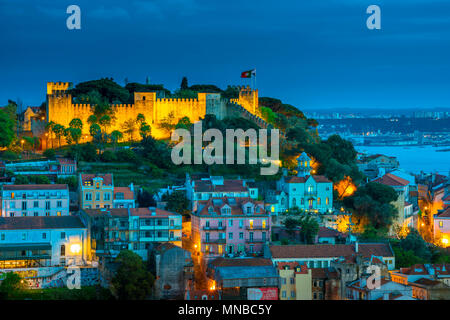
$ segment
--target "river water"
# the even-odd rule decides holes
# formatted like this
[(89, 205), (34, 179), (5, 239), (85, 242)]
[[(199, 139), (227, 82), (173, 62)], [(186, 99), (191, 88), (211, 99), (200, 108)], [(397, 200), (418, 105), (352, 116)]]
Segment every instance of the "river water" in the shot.
[(420, 171), (429, 172), (436, 172), (444, 175), (448, 175), (450, 170), (450, 151), (442, 152), (438, 152), (437, 150), (449, 149), (450, 147), (416, 146), (354, 146), (358, 152), (367, 152), (371, 154), (383, 154), (389, 156), (395, 156), (398, 160), (401, 168), (408, 172), (415, 173), (419, 173)]

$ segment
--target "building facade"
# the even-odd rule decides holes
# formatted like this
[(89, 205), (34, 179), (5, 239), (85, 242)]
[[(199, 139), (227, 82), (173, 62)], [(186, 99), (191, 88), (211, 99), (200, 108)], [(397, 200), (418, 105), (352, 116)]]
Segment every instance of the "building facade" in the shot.
[(286, 171), (277, 184), (277, 190), (282, 192), (276, 194), (276, 198), (279, 202), (277, 206), (280, 213), (293, 208), (297, 208), (306, 212), (319, 213), (328, 213), (332, 211), (333, 205), (333, 186), (331, 181), (324, 176), (318, 175), (311, 175), (312, 168), (311, 165), (311, 159), (303, 152), (297, 159), (297, 176), (287, 176)]
[(255, 254), (262, 253), (263, 245), (270, 240), (271, 228), (270, 213), (266, 213), (263, 203), (249, 198), (239, 198), (225, 197), (223, 198), (212, 198), (206, 201), (199, 201), (197, 209), (191, 215), (191, 237), (197, 251), (207, 256), (217, 256), (227, 254), (237, 255), (244, 254)]
[(79, 174), (79, 201), (80, 209), (86, 209), (113, 208), (114, 185), (113, 180), (113, 175), (111, 174), (98, 175), (94, 174)]
[(43, 184), (39, 185), (3, 185), (1, 193), (2, 193), (1, 202), (2, 217), (21, 217), (32, 216), (36, 217), (49, 216), (65, 216), (69, 215), (69, 190), (67, 184)]

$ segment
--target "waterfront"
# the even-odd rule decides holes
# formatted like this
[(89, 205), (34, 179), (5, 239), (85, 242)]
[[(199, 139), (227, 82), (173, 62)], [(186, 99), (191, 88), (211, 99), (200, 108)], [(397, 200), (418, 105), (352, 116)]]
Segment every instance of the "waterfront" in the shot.
[(408, 147), (400, 146), (354, 146), (358, 152), (367, 152), (371, 154), (383, 154), (389, 156), (396, 156), (400, 164), (400, 168), (401, 168), (408, 172), (417, 173), (421, 171), (428, 172), (437, 172), (446, 175), (450, 172), (450, 151), (442, 152), (436, 150), (441, 150), (448, 149), (448, 147), (418, 146), (412, 146)]

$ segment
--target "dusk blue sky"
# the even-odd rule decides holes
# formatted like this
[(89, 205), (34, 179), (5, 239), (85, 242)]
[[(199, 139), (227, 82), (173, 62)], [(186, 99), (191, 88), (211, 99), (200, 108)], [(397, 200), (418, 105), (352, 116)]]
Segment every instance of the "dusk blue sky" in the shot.
[[(131, 82), (145, 82), (147, 75), (152, 83), (163, 84), (171, 90), (178, 89), (182, 76), (187, 76), (190, 84), (214, 84), (223, 88), (230, 84), (243, 84), (239, 73), (252, 68), (257, 68), (257, 84), (261, 96), (277, 97), (304, 110), (331, 108), (423, 108), (450, 107), (450, 1), (446, 0), (308, 0), (276, 1), (256, 0), (149, 0), (109, 1), (83, 0), (0, 0), (0, 105), (5, 105), (8, 99), (21, 99), (24, 105), (38, 105), (45, 100), (45, 86), (47, 81), (69, 81), (75, 83), (110, 76), (123, 86), (125, 77)], [(368, 30), (366, 26), (366, 8), (372, 4), (380, 5), (382, 18), (382, 30)], [(82, 30), (68, 30), (66, 26), (66, 7), (72, 4), (81, 6)]]

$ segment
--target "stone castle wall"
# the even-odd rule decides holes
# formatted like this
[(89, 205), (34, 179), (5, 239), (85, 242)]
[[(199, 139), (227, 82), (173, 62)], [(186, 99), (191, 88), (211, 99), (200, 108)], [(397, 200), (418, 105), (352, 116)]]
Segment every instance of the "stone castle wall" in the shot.
[[(214, 114), (218, 119), (222, 119), (228, 116), (247, 111), (251, 114), (258, 115), (258, 92), (246, 87), (241, 90), (239, 97), (232, 103), (226, 99), (221, 98), (221, 95), (216, 93), (198, 93), (197, 99), (162, 99), (156, 98), (156, 92), (134, 92), (134, 104), (118, 104), (112, 105), (114, 112), (114, 118), (111, 126), (106, 130), (109, 132), (116, 130), (123, 131), (123, 123), (131, 119), (135, 121), (139, 113), (144, 115), (147, 123), (152, 127), (152, 135), (156, 138), (166, 138), (168, 135), (159, 128), (159, 124), (172, 113), (176, 124), (180, 118), (188, 117), (192, 123), (197, 121), (202, 118), (207, 114)], [(79, 118), (83, 124), (83, 137), (80, 142), (85, 142), (91, 139), (87, 120), (93, 113), (93, 107), (89, 104), (73, 104), (71, 95), (66, 90), (71, 87), (71, 83), (55, 83), (49, 82), (47, 85), (47, 122), (52, 121), (67, 127), (72, 119)], [(136, 137), (138, 136), (136, 127)]]

